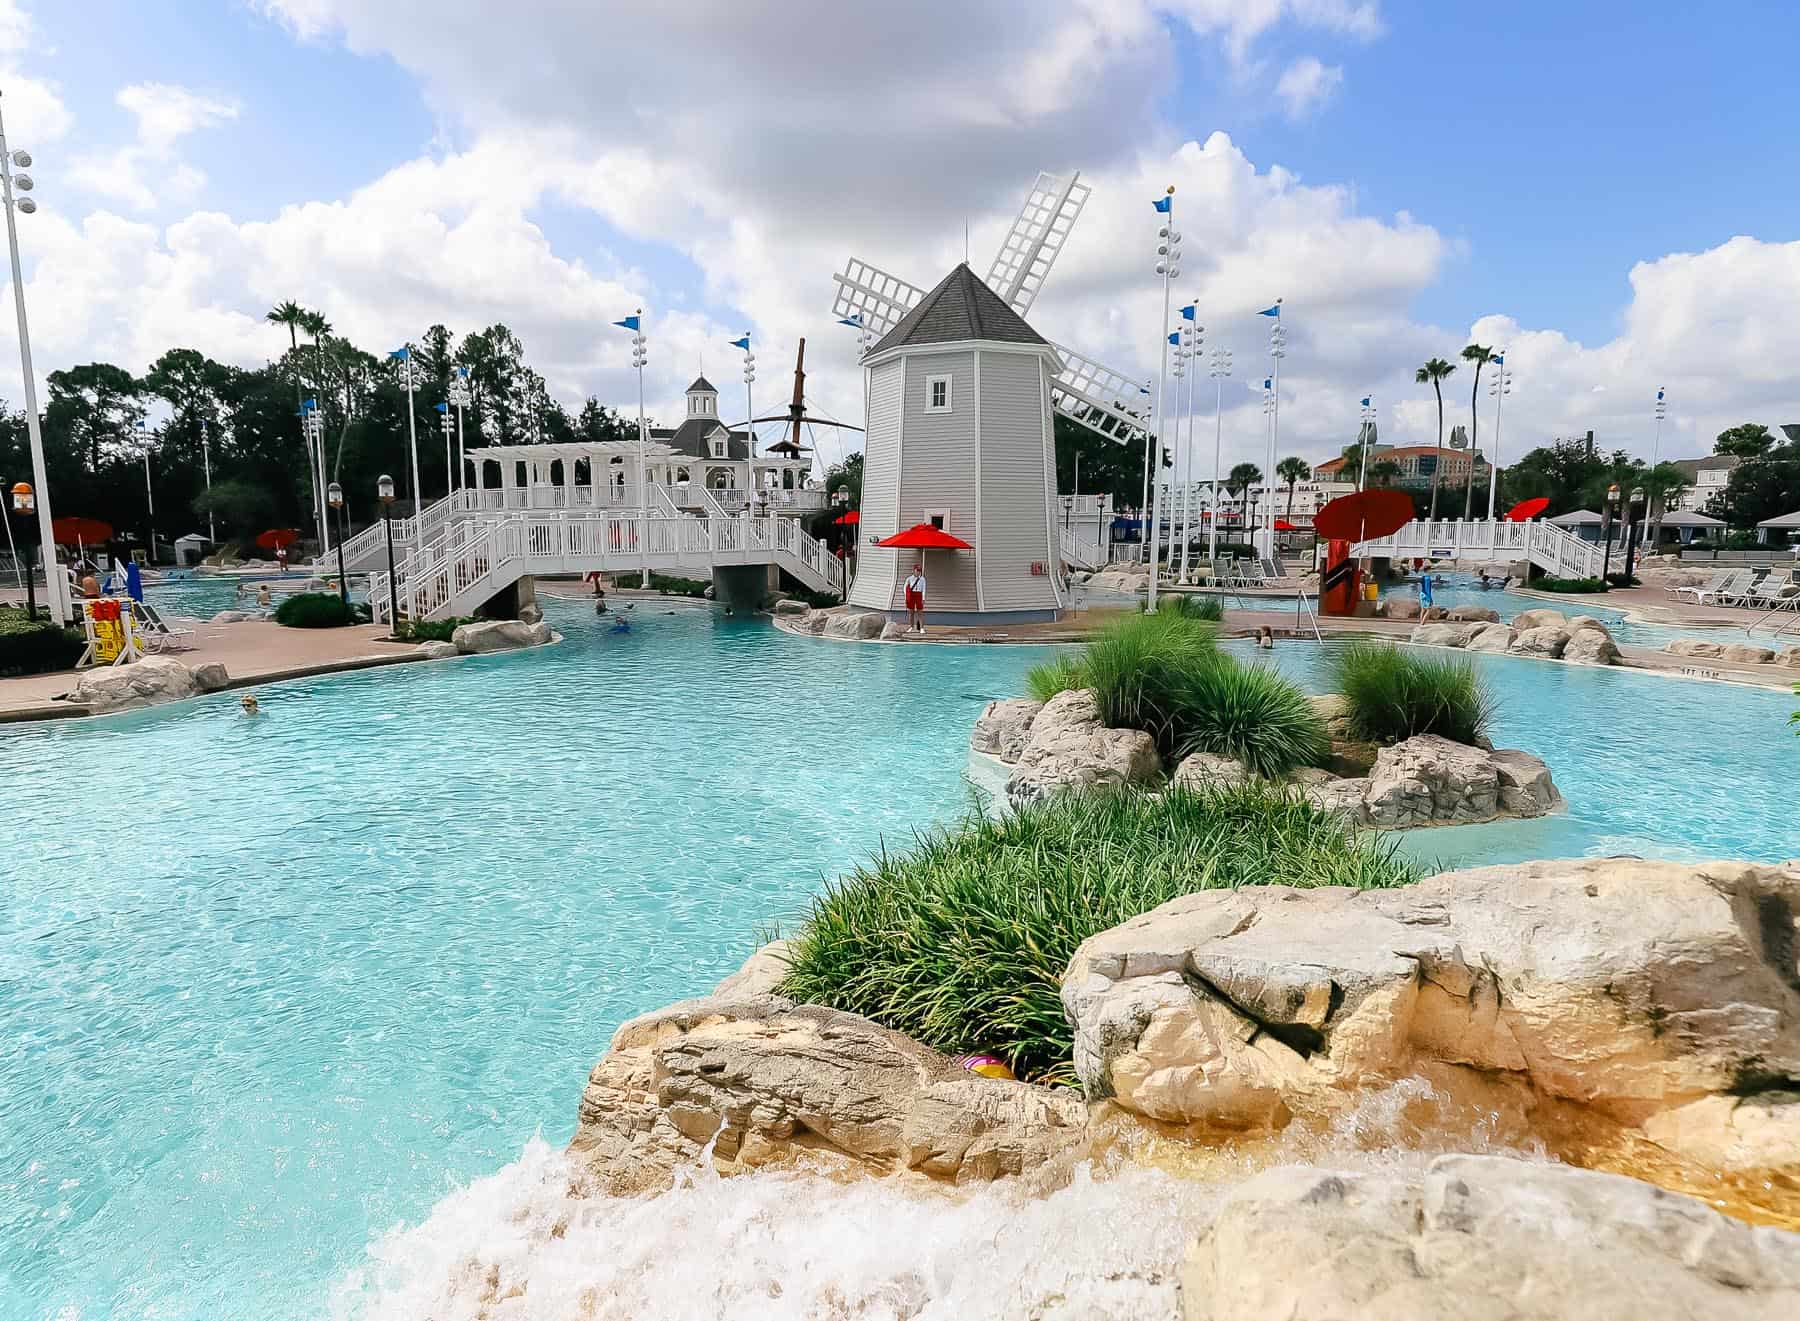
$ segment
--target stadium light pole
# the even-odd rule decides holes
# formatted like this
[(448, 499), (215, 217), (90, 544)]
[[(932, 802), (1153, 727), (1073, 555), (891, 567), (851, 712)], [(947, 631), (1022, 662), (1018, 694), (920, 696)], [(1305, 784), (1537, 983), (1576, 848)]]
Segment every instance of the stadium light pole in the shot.
[(1169, 184), (1164, 197), (1154, 200), (1153, 205), (1165, 218), (1158, 230), (1158, 244), (1155, 271), (1162, 281), (1162, 310), (1159, 325), (1160, 359), (1155, 400), (1155, 427), (1147, 439), (1146, 494), (1149, 513), (1147, 548), (1149, 570), (1146, 608), (1154, 612), (1160, 571), (1158, 542), (1160, 538), (1158, 485), (1161, 475), (1166, 420), (1164, 400), (1168, 369), (1169, 332), (1168, 327), (1172, 281), (1180, 275), (1180, 232), (1174, 228), (1173, 207), (1174, 186)]

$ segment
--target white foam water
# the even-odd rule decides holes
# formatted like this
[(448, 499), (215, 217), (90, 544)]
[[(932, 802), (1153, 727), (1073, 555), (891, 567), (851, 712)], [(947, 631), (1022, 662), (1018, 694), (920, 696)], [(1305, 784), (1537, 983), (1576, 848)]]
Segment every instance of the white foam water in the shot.
[(1286, 1137), (1257, 1154), (1214, 1161), (1201, 1179), (1125, 1163), (1100, 1175), (1084, 1165), (1065, 1188), (1035, 1197), (1010, 1181), (950, 1192), (893, 1179), (841, 1182), (799, 1173), (766, 1171), (722, 1180), (703, 1164), (666, 1193), (627, 1199), (583, 1195), (579, 1169), (560, 1152), (535, 1139), (513, 1164), (446, 1197), (417, 1226), (395, 1229), (372, 1244), (365, 1264), (339, 1282), (331, 1312), (338, 1321), (610, 1321), (728, 1317), (735, 1321), (965, 1321), (972, 1317), (1018, 1316), (1060, 1321), (1169, 1317), (1175, 1314), (1175, 1274), (1187, 1244), (1237, 1182), (1270, 1164), (1327, 1163), (1336, 1168), (1421, 1166), (1441, 1150), (1503, 1150), (1507, 1144), (1464, 1113), (1459, 1136), (1421, 1141), (1405, 1115), (1435, 1101), (1425, 1084), (1411, 1081), (1372, 1095), (1325, 1134)]

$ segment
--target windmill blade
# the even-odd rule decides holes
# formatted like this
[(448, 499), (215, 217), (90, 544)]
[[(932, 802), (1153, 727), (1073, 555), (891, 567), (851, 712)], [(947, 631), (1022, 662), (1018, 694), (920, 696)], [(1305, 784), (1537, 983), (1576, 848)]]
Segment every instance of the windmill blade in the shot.
[(1131, 443), (1145, 434), (1143, 383), (1123, 373), (1107, 367), (1061, 344), (1054, 346), (1063, 361), (1063, 369), (1052, 383), (1052, 404), (1055, 409), (1106, 438), (1122, 444)]
[(832, 276), (839, 288), (833, 307), (834, 314), (841, 318), (855, 316), (860, 318), (862, 326), (879, 337), (891, 330), (924, 296), (926, 291), (852, 257), (847, 263), (845, 273)]
[(1092, 189), (1080, 183), (1078, 171), (1065, 177), (1041, 173), (1027, 195), (1023, 208), (996, 255), (987, 278), (988, 285), (1020, 316), (1026, 316)]

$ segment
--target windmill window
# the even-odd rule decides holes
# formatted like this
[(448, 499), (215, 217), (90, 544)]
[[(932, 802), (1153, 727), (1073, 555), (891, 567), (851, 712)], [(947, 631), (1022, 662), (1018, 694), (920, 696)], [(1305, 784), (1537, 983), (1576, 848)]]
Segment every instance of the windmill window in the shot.
[(926, 376), (926, 401), (925, 412), (952, 412), (952, 394), (951, 375), (945, 374)]

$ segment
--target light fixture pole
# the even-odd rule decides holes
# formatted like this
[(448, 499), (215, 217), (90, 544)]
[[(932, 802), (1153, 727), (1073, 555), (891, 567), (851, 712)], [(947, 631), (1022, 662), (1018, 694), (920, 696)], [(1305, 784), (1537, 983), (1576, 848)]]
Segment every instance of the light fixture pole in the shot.
[[(324, 417), (315, 399), (308, 398), (303, 403), (301, 412), (303, 436), (316, 460), (315, 471), (321, 481), (325, 475)], [(329, 556), (332, 545), (329, 511), (317, 488), (314, 493), (321, 510), (319, 525), (321, 556)]]
[(210, 498), (212, 487), (210, 456), (209, 426), (206, 419), (202, 418), (200, 422), (203, 447), (203, 458), (205, 478), (205, 488), (208, 495), (208, 541), (216, 546), (216, 536), (215, 515)]
[(1630, 493), (1630, 501), (1627, 511), (1628, 523), (1625, 554), (1624, 581), (1621, 585), (1627, 587), (1631, 585), (1635, 554), (1638, 544), (1638, 506), (1643, 505), (1647, 521), (1648, 505), (1645, 488), (1637, 485)]
[[(343, 550), (343, 530), (340, 525), (340, 534), (337, 540), (337, 554), (339, 570), (340, 599), (347, 609), (349, 605)], [(327, 496), (328, 507), (337, 514), (340, 520), (344, 518), (344, 497), (341, 485), (334, 480), (328, 485)]]
[(1148, 562), (1147, 609), (1155, 611), (1159, 574), (1160, 502), (1159, 493), (1166, 422), (1164, 404), (1170, 334), (1168, 328), (1172, 281), (1179, 276), (1181, 234), (1174, 227), (1173, 205), (1174, 185), (1169, 185), (1164, 196), (1152, 204), (1165, 218), (1158, 230), (1158, 259), (1154, 271), (1162, 280), (1162, 309), (1159, 324), (1160, 360), (1155, 401), (1155, 425), (1147, 439), (1146, 476), (1148, 520)]
[(447, 399), (434, 405), (434, 409), (440, 416), (440, 424), (443, 435), (446, 459), (446, 498), (453, 494), (455, 478), (453, 464), (454, 460), (453, 443), (453, 424), (450, 404)]
[(1610, 581), (1610, 555), (1612, 547), (1614, 512), (1619, 503), (1620, 495), (1620, 488), (1617, 483), (1612, 483), (1606, 491), (1603, 512), (1603, 530), (1604, 542), (1602, 582)]
[(139, 452), (143, 462), (146, 490), (147, 522), (150, 562), (153, 567), (156, 561), (156, 541), (150, 453), (154, 447), (152, 434), (141, 417), (134, 425), (134, 432)]
[[(18, 516), (29, 525), (30, 518), (36, 508), (35, 495), (31, 484), (21, 481), (12, 487), (12, 513), (8, 520), (9, 541), (11, 537), (11, 516)], [(24, 583), (27, 599), (27, 622), (35, 622), (35, 591), (33, 567), (29, 562), (25, 566)], [(28, 562), (30, 557), (30, 542), (28, 537), (26, 543)], [(16, 542), (14, 548), (14, 558), (17, 563)], [(47, 591), (50, 577), (47, 565)]]
[(469, 383), (469, 370), (465, 367), (457, 367), (449, 385), (449, 402), (456, 410), (456, 470), (452, 485), (452, 490), (461, 491), (465, 486), (464, 412), (471, 402)]
[(637, 375), (639, 400), (638, 415), (638, 532), (642, 570), (641, 587), (649, 587), (647, 503), (645, 460), (646, 430), (644, 396), (644, 369), (647, 359), (647, 337), (642, 330), (642, 310), (640, 306), (632, 315), (612, 324), (632, 331), (633, 356), (632, 361)]
[(1209, 571), (1217, 556), (1218, 525), (1220, 520), (1219, 495), (1221, 476), (1222, 436), (1222, 381), (1232, 375), (1232, 355), (1230, 350), (1219, 347), (1213, 351), (1209, 373), (1215, 382), (1215, 448), (1212, 479), (1209, 538)]
[[(1272, 377), (1265, 379), (1264, 388), (1263, 409), (1265, 416), (1265, 433), (1269, 443), (1269, 452), (1274, 453), (1273, 429), (1278, 397)], [(1264, 538), (1254, 519), (1255, 499), (1255, 483), (1247, 483), (1245, 492), (1246, 500), (1246, 524), (1251, 543), (1260, 553)], [(1273, 534), (1271, 529), (1267, 539), (1270, 547), (1269, 554), (1273, 555)], [(1266, 472), (1262, 479), (1265, 483), (1271, 479)]]
[[(1282, 300), (1278, 298), (1271, 311), (1276, 321), (1270, 332), (1270, 355), (1273, 364), (1268, 451), (1264, 479), (1265, 483), (1272, 483), (1277, 462), (1279, 419), (1280, 363), (1286, 355), (1286, 330), (1280, 318)], [(1275, 553), (1275, 538), (1272, 516), (1262, 542), (1262, 553), (1273, 559)]]
[(1490, 489), (1488, 503), (1488, 519), (1491, 526), (1496, 516), (1496, 502), (1500, 473), (1501, 428), (1503, 399), (1512, 389), (1512, 373), (1505, 365), (1504, 352), (1494, 355), (1490, 362), (1494, 369), (1490, 379), (1489, 394), (1494, 400), (1494, 456), (1490, 465)]
[(1357, 490), (1360, 492), (1366, 489), (1368, 458), (1376, 432), (1378, 410), (1372, 395), (1362, 398), (1361, 425), (1359, 429), (1359, 459), (1360, 463)]
[(420, 486), (414, 403), (415, 379), (410, 343), (390, 354), (391, 358), (399, 360), (402, 364), (408, 404), (407, 415), (411, 465), (413, 513), (416, 520), (422, 509), (422, 491)]
[(0, 185), (6, 220), (22, 370), (25, 412), (33, 473), (33, 497), (46, 576), (47, 604), (56, 622), (67, 624), (72, 616), (67, 584), (57, 572), (52, 514), (28, 328), (23, 281), (14, 212), (30, 215), (37, 209), (32, 197), (15, 195), (32, 191), (35, 183), (26, 171), (33, 162), (29, 152), (9, 149), (0, 120)]
[(395, 485), (391, 476), (384, 473), (378, 477), (377, 492), (382, 511), (386, 536), (386, 545), (389, 570), (390, 604), (390, 636), (398, 637), (397, 583), (391, 514), (395, 496)]
[[(1183, 462), (1180, 425), (1182, 391), (1187, 378), (1187, 333), (1185, 329), (1171, 334), (1173, 363), (1171, 374), (1174, 382), (1171, 392), (1174, 415), (1173, 441), (1174, 459), (1168, 482), (1169, 499), (1164, 501), (1168, 526), (1170, 567), (1173, 574), (1178, 568), (1177, 540), (1181, 530), (1181, 518), (1185, 502), (1185, 492), (1182, 485)], [(1153, 554), (1153, 563), (1160, 562), (1160, 555)]]

